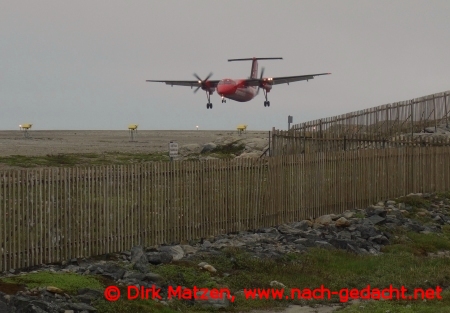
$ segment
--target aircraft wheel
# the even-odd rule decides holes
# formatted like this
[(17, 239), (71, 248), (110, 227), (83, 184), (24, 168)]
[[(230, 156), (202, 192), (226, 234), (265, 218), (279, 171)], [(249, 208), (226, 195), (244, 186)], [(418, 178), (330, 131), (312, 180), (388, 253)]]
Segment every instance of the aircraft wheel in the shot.
[(206, 106), (207, 109), (209, 109), (209, 103), (207, 103)]
[(213, 107), (212, 103), (210, 103), (210, 109), (214, 108)]
[(270, 101), (267, 101), (267, 106), (270, 107)]

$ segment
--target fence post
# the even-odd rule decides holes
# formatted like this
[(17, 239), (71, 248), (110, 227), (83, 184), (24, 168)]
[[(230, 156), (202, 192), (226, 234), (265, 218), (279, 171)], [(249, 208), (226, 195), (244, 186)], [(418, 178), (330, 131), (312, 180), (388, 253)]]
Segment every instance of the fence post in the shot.
[(448, 118), (447, 103), (447, 95), (448, 94), (444, 93), (444, 104), (445, 108), (446, 124), (447, 129), (449, 125), (448, 122)]
[(412, 139), (413, 141), (414, 125), (413, 123), (414, 123), (413, 119), (414, 121), (413, 105), (414, 100), (411, 100), (411, 133)]
[(435, 134), (437, 131), (437, 127), (436, 112), (436, 106), (435, 99), (436, 99), (434, 95), (433, 96), (433, 105), (434, 109), (433, 110), (434, 114), (435, 128)]

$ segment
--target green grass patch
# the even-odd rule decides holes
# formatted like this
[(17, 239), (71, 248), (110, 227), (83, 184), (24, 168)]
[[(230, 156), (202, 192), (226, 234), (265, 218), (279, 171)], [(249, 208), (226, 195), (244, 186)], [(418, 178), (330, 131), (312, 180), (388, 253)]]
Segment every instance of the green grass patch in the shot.
[(218, 145), (209, 153), (212, 153), (220, 155), (220, 154), (224, 155), (228, 155), (232, 154), (237, 155), (241, 154), (245, 148), (245, 144), (239, 143), (239, 140), (223, 145)]
[[(314, 300), (247, 300), (238, 292), (244, 289), (255, 288), (271, 288), (270, 282), (277, 281), (286, 285), (286, 292), (290, 292), (291, 288), (317, 288), (323, 285), (333, 291), (337, 291), (343, 288), (355, 288), (362, 289), (369, 285), (373, 288), (386, 288), (391, 284), (399, 287), (404, 286), (410, 290), (414, 288), (434, 288), (439, 285), (444, 287), (450, 285), (450, 258), (435, 258), (419, 256), (407, 249), (393, 249), (387, 253), (376, 256), (367, 255), (359, 256), (340, 250), (311, 249), (307, 254), (288, 254), (278, 259), (261, 259), (253, 257), (238, 249), (228, 248), (220, 255), (201, 257), (180, 263), (155, 266), (150, 269), (166, 278), (168, 283), (189, 287), (228, 288), (234, 294), (238, 294), (235, 301), (226, 312), (239, 312), (274, 307), (285, 306), (289, 303), (294, 304), (337, 303), (341, 300), (336, 296), (329, 300), (324, 301)], [(426, 245), (431, 242), (435, 249), (446, 248), (447, 241), (441, 242), (439, 238), (420, 234), (410, 240), (419, 246)], [(217, 273), (212, 274), (198, 268), (197, 264), (202, 261), (207, 262), (217, 268)], [(180, 303), (175, 307), (183, 312), (187, 310)], [(194, 308), (190, 307), (189, 312), (193, 312)]]
[(73, 273), (55, 273), (43, 271), (44, 272), (30, 273), (23, 275), (0, 279), (4, 282), (9, 283), (14, 283), (27, 286), (29, 288), (52, 286), (59, 288), (68, 293), (75, 293), (79, 289), (84, 288), (88, 288), (100, 290), (104, 288), (102, 283), (99, 280), (92, 276), (81, 275)]
[(450, 250), (450, 225), (446, 225), (442, 227), (442, 233), (419, 234), (414, 232), (407, 232), (400, 228), (393, 232), (399, 238), (392, 240), (392, 244), (384, 247), (383, 252), (391, 253), (400, 252), (408, 252), (417, 255), (426, 255), (431, 252), (436, 252), (442, 250)]
[(204, 270), (199, 269), (196, 263), (182, 261), (184, 262), (178, 262), (161, 266), (152, 266), (149, 271), (159, 274), (166, 279), (166, 282), (172, 285), (176, 285), (185, 286), (190, 288), (196, 286), (201, 286), (204, 288), (216, 288), (217, 284), (212, 278), (212, 274)]
[(396, 202), (399, 203), (405, 203), (405, 205), (411, 206), (414, 208), (428, 208), (430, 205), (430, 201), (427, 200), (420, 196), (413, 195), (411, 196), (406, 196), (395, 199)]
[(36, 167), (57, 167), (61, 166), (70, 167), (72, 166), (111, 165), (134, 164), (139, 163), (161, 161), (166, 162), (170, 161), (170, 159), (167, 152), (147, 153), (133, 153), (109, 152), (108, 153), (98, 154), (93, 153), (79, 154), (58, 154), (54, 155), (50, 154), (43, 156), (26, 156), (16, 155), (4, 157), (0, 157), (0, 163), (13, 167), (29, 168)]

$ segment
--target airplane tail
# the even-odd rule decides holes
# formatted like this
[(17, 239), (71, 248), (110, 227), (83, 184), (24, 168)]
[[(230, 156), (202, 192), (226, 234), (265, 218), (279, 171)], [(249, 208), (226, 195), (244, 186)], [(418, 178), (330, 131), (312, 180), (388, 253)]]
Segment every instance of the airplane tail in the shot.
[(252, 65), (251, 69), (250, 78), (258, 78), (258, 64), (257, 60), (267, 60), (282, 59), (281, 57), (263, 58), (257, 58), (253, 57), (255, 58), (248, 58), (234, 59), (230, 59), (228, 60), (229, 62), (234, 61), (252, 61)]

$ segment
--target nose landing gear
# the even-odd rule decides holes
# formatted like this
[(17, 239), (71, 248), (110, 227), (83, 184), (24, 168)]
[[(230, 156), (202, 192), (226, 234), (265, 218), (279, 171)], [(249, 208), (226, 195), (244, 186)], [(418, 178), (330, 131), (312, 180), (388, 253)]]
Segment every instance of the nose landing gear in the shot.
[(222, 103), (226, 103), (226, 98), (225, 100), (224, 96), (222, 96)]

